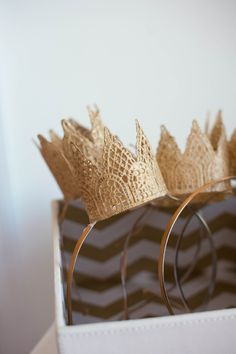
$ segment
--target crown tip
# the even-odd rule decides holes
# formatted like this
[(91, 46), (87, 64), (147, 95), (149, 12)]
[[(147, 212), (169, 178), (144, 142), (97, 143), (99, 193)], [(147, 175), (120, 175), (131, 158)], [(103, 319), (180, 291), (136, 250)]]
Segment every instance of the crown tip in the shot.
[(216, 116), (216, 123), (223, 124), (222, 112), (221, 108), (219, 111), (218, 109), (218, 112)]
[(135, 119), (136, 127), (136, 136), (137, 142), (141, 139), (145, 138), (144, 139), (148, 142), (146, 143), (149, 143), (147, 138), (144, 132), (138, 119)]
[(46, 139), (43, 135), (39, 134), (38, 134), (37, 137), (41, 145), (46, 142), (48, 141)]
[(135, 121), (136, 129), (141, 129), (141, 126), (139, 121), (136, 117)]
[(72, 130), (70, 129), (73, 129), (73, 125), (66, 119), (62, 119), (61, 121), (61, 125), (63, 129), (64, 133), (66, 133)]
[(97, 104), (95, 104), (97, 103), (93, 104), (92, 108), (91, 105), (87, 105), (86, 108), (89, 114), (89, 115), (93, 114), (97, 115), (100, 111)]
[(105, 140), (110, 139), (112, 135), (109, 129), (105, 126), (104, 129), (104, 138)]
[(169, 131), (167, 129), (165, 125), (161, 125), (160, 128), (162, 137), (163, 136), (169, 135)]
[[(38, 141), (37, 141), (33, 139), (33, 142), (40, 151), (41, 151), (49, 144), (50, 144), (49, 142), (43, 135), (39, 134), (37, 135)], [(38, 142), (39, 140), (39, 144)]]
[(195, 119), (193, 119), (192, 124), (192, 128), (193, 130), (197, 130), (200, 131), (200, 127), (198, 121)]

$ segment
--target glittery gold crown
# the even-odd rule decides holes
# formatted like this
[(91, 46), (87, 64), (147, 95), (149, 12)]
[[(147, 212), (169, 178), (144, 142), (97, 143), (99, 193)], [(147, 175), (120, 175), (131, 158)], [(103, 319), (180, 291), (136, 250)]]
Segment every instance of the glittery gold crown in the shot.
[(104, 128), (104, 139), (103, 144), (100, 149), (95, 148), (93, 144), (88, 138), (84, 138), (82, 143), (80, 137), (75, 133), (75, 129), (69, 122), (64, 120), (62, 124), (64, 131), (63, 145), (65, 153), (73, 168), (74, 174), (80, 187), (80, 192), (81, 198), (85, 204), (88, 215), (91, 222), (105, 219), (122, 212), (163, 196), (167, 193), (166, 187), (158, 166), (152, 153), (150, 145), (138, 122), (136, 122), (137, 139), (136, 146), (136, 154), (134, 154), (123, 146), (122, 142), (106, 128)]
[[(202, 132), (196, 120), (193, 121), (191, 131), (188, 137), (185, 152), (181, 152), (174, 138), (163, 125), (161, 128), (161, 135), (159, 145), (157, 151), (157, 161), (160, 167), (165, 182), (170, 193), (174, 195), (182, 195), (189, 194), (209, 181), (213, 181), (229, 175), (228, 150), (224, 126), (220, 114), (218, 114), (215, 124), (210, 134)], [(221, 183), (211, 189), (212, 192), (225, 190), (229, 185)]]
[(233, 133), (229, 142), (229, 148), (230, 166), (230, 172), (232, 175), (236, 175), (236, 128)]
[[(80, 197), (78, 182), (73, 171), (73, 167), (65, 155), (63, 148), (63, 143), (62, 139), (58, 136), (51, 130), (50, 135), (51, 141), (49, 141), (41, 135), (38, 135), (39, 140), (40, 144), (39, 148), (44, 159), (56, 180), (64, 196), (65, 200), (76, 199)], [(88, 107), (88, 111), (91, 123), (91, 128), (90, 130), (84, 127), (77, 122), (73, 119), (69, 119), (70, 123), (74, 130), (74, 132), (81, 140), (81, 144), (83, 144), (83, 139), (90, 141), (93, 146), (100, 146), (104, 139), (104, 127), (102, 121), (100, 117), (100, 113), (98, 109), (93, 110)]]

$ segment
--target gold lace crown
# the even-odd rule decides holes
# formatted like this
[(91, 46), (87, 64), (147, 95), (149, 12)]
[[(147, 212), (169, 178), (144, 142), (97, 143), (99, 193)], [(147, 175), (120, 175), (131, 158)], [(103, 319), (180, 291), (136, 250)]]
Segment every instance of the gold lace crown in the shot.
[(123, 146), (122, 142), (105, 127), (103, 145), (97, 150), (86, 137), (81, 145), (81, 137), (76, 132), (73, 126), (67, 121), (63, 120), (62, 125), (64, 130), (63, 147), (66, 155), (71, 164), (78, 183), (81, 197), (85, 205), (91, 222), (105, 219), (122, 212), (140, 205), (157, 198), (164, 196), (167, 192), (165, 184), (158, 166), (152, 153), (150, 145), (137, 120), (136, 122), (137, 141), (136, 144), (136, 154), (134, 154)]
[[(185, 151), (182, 153), (175, 140), (163, 125), (161, 128), (161, 135), (156, 157), (169, 192), (174, 195), (182, 195), (190, 193), (210, 181), (219, 179), (229, 175), (229, 164), (228, 149), (225, 131), (221, 116), (221, 112), (219, 112), (215, 123), (210, 133), (206, 132), (202, 132), (196, 120), (193, 121), (191, 131), (188, 137)], [(228, 183), (221, 183), (211, 188), (211, 192), (222, 191), (228, 188)]]
[[(79, 185), (76, 177), (75, 177), (73, 168), (71, 164), (65, 155), (63, 148), (62, 139), (50, 129), (50, 141), (41, 135), (37, 135), (40, 143), (39, 149), (44, 159), (50, 170), (57, 182), (64, 196), (65, 200), (76, 199), (80, 197)], [(98, 108), (93, 110), (88, 106), (88, 111), (91, 123), (91, 129), (87, 129), (81, 125), (73, 119), (69, 119), (71, 126), (73, 126), (76, 133), (80, 138), (82, 146), (84, 140), (89, 141), (91, 147), (97, 146), (98, 148), (101, 146), (104, 139), (104, 126), (102, 122)]]

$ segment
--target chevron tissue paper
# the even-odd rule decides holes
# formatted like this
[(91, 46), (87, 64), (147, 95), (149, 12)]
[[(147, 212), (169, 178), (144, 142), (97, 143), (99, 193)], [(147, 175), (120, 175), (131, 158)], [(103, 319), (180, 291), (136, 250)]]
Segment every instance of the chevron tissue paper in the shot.
[[(144, 207), (115, 216), (98, 224), (94, 231), (94, 237), (88, 238), (81, 252), (78, 268), (75, 269), (72, 293), (72, 307), (75, 326), (65, 326), (67, 322), (65, 304), (66, 276), (68, 269), (69, 260), (78, 236), (87, 222), (87, 215), (80, 202), (73, 202), (69, 204), (61, 231), (58, 225), (58, 216), (63, 207), (63, 201), (54, 202), (54, 237), (55, 271), (56, 321), (58, 348), (60, 354), (79, 353), (93, 353), (97, 352), (90, 339), (98, 336), (101, 340), (100, 349), (102, 353), (143, 353), (145, 345), (149, 353), (157, 353), (152, 345), (157, 345), (161, 348), (160, 352), (173, 353), (167, 338), (161, 343), (157, 344), (160, 333), (158, 329), (166, 326), (166, 337), (170, 336), (177, 347), (182, 345), (180, 341), (187, 341), (181, 334), (177, 340), (174, 333), (169, 333), (172, 326), (183, 326), (183, 333), (188, 330), (193, 338), (191, 343), (185, 344), (190, 346), (203, 335), (198, 336), (198, 330), (194, 333), (187, 323), (196, 323), (197, 329), (212, 322), (217, 323), (219, 317), (219, 323), (227, 327), (227, 321), (236, 321), (236, 312), (232, 308), (236, 306), (236, 283), (235, 272), (236, 242), (234, 235), (236, 227), (235, 217), (236, 213), (236, 197), (204, 207), (204, 216), (213, 232), (218, 261), (217, 277), (214, 292), (204, 311), (201, 306), (203, 294), (207, 291), (209, 271), (211, 264), (211, 251), (207, 243), (207, 239), (202, 241), (202, 247), (195, 270), (183, 289), (193, 311), (198, 313), (172, 317), (167, 315), (167, 311), (160, 298), (156, 267), (160, 240), (167, 223), (173, 210), (169, 208), (153, 208), (146, 215), (130, 241), (127, 268), (127, 286), (129, 313), (131, 321), (118, 321), (124, 318), (124, 301), (120, 278), (120, 259), (125, 239), (135, 221), (143, 213)], [(189, 267), (196, 246), (196, 236), (199, 231), (199, 225), (193, 222), (186, 234), (181, 249), (181, 271)], [(167, 261), (167, 279), (170, 289), (173, 279), (171, 272), (173, 260), (172, 248), (176, 246), (171, 241)], [(233, 335), (230, 330), (227, 334), (231, 352)], [(178, 301), (178, 295), (175, 288), (171, 293), (173, 301)], [(113, 342), (119, 342), (119, 346), (112, 351)], [(213, 353), (213, 349), (209, 346), (208, 353)], [(195, 350), (191, 351), (189, 346), (189, 353), (199, 353)], [(156, 334), (151, 333), (157, 325)], [(130, 342), (131, 337), (136, 344)], [(166, 325), (166, 320), (171, 322)], [(149, 345), (146, 338), (150, 340)]]

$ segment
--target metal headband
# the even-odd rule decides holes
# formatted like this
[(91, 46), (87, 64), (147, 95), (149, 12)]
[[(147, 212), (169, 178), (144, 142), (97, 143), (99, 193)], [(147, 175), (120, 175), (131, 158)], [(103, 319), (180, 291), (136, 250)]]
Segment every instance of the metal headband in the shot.
[(196, 190), (183, 201), (183, 202), (177, 209), (171, 218), (166, 228), (160, 244), (160, 251), (158, 261), (158, 276), (160, 284), (161, 297), (168, 310), (171, 315), (174, 315), (174, 311), (171, 304), (165, 284), (165, 259), (168, 242), (170, 238), (173, 228), (182, 212), (191, 202), (197, 196), (208, 188), (220, 183), (228, 181), (235, 180), (236, 176), (229, 176), (218, 180), (209, 182), (205, 184), (201, 187)]

